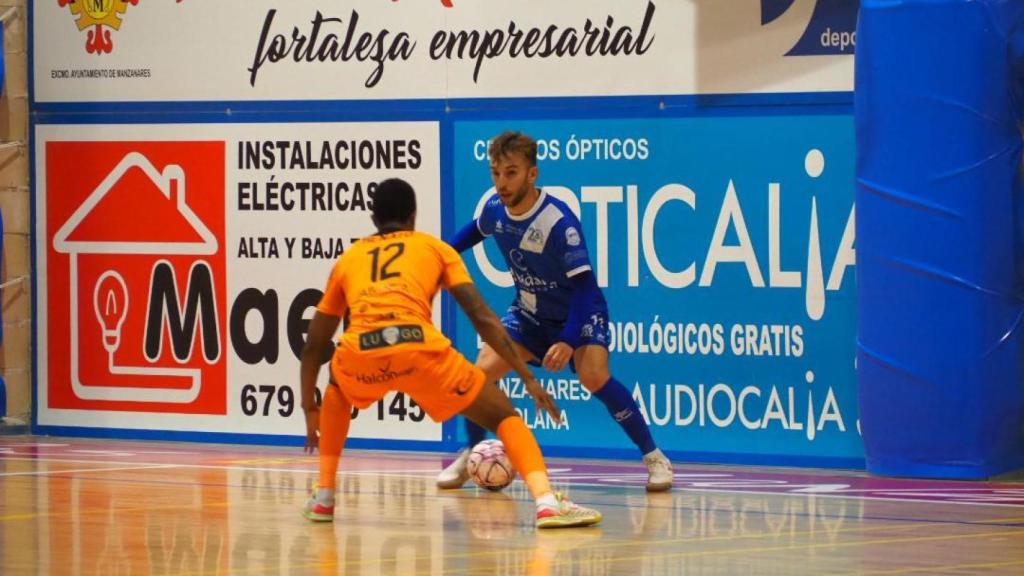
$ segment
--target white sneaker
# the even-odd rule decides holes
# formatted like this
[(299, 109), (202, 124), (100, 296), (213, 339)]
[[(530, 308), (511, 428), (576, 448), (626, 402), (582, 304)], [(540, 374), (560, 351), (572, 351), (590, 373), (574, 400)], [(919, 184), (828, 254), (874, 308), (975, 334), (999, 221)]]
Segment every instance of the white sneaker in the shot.
[(555, 493), (555, 506), (538, 504), (537, 506), (536, 527), (541, 529), (550, 528), (577, 527), (590, 526), (599, 523), (603, 518), (601, 513), (596, 510), (577, 505), (559, 493)]
[(649, 492), (658, 492), (667, 491), (671, 489), (674, 477), (671, 463), (666, 456), (662, 453), (660, 449), (656, 449), (646, 455), (642, 458), (649, 472), (649, 477), (645, 488)]
[(468, 457), (470, 452), (468, 448), (464, 448), (459, 453), (453, 462), (452, 462), (438, 474), (436, 481), (436, 487), (443, 489), (454, 489), (461, 488), (469, 478), (468, 466)]
[(312, 521), (317, 522), (333, 522), (334, 518), (334, 508), (335, 504), (333, 500), (324, 500), (318, 499), (315, 491), (307, 501), (303, 509), (303, 516)]

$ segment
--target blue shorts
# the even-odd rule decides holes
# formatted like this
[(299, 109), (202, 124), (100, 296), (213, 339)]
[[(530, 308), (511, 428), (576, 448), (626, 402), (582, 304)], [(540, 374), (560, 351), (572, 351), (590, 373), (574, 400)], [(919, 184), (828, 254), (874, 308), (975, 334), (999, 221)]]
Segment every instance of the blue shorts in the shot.
[[(547, 321), (536, 319), (522, 311), (518, 306), (511, 305), (501, 320), (511, 338), (529, 351), (536, 358), (529, 363), (538, 367), (551, 346), (558, 341), (565, 324), (564, 322)], [(595, 345), (609, 348), (610, 334), (607, 310), (597, 309), (588, 314), (586, 322), (581, 326), (577, 348), (588, 345)], [(574, 363), (570, 360), (570, 367), (575, 371)]]

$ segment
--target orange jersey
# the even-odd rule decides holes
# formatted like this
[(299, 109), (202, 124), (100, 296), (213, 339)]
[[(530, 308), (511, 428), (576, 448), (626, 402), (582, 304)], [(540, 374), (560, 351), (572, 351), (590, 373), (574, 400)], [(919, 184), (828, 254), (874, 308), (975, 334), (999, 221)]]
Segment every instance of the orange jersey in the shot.
[(456, 251), (438, 238), (418, 231), (399, 231), (365, 238), (356, 243), (339, 258), (332, 271), (322, 298), (317, 307), (320, 312), (340, 317), (348, 313), (348, 324), (338, 343), (350, 350), (372, 353), (377, 350), (388, 351), (392, 346), (400, 345), (407, 350), (438, 350), (450, 346), (450, 342), (432, 323), (432, 302), (439, 289), (472, 282), (467, 269)]

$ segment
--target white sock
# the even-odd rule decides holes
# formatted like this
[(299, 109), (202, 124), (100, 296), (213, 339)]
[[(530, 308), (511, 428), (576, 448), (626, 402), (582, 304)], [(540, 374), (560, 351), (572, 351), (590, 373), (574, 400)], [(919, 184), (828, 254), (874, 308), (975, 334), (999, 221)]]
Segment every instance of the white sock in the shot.
[(318, 488), (315, 497), (317, 501), (324, 503), (333, 503), (335, 499), (334, 489), (328, 488)]
[(538, 507), (546, 506), (547, 507), (558, 507), (558, 502), (554, 494), (550, 492), (536, 499), (536, 503)]

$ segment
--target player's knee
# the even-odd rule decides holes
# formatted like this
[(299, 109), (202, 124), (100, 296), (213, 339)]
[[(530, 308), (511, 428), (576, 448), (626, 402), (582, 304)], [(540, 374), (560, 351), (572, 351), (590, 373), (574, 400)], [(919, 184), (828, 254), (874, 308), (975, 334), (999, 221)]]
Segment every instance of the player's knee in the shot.
[(481, 414), (478, 423), (479, 424), (491, 432), (496, 432), (499, 425), (508, 418), (517, 416), (517, 413), (512, 409), (507, 410), (501, 409), (493, 409)]
[(489, 365), (492, 364), (497, 355), (489, 346), (485, 345), (478, 353), (477, 357), (474, 363), (479, 368), (486, 370)]
[(499, 380), (509, 373), (507, 370), (502, 369), (498, 368), (500, 369), (485, 370), (485, 381), (487, 384), (496, 385)]
[(588, 370), (579, 370), (578, 375), (581, 384), (589, 391), (593, 393), (599, 390), (610, 379), (610, 375), (607, 370), (594, 369)]
[(478, 424), (492, 431), (496, 431), (498, 425), (506, 418), (517, 415), (510, 400), (497, 386), (485, 384), (475, 401), (462, 413)]
[(494, 419), (494, 426), (493, 431), (496, 432), (499, 425), (503, 422), (509, 418), (519, 417), (518, 413), (514, 409), (510, 408), (506, 410), (502, 410), (496, 413)]

